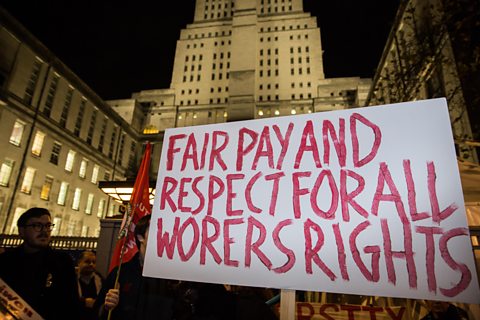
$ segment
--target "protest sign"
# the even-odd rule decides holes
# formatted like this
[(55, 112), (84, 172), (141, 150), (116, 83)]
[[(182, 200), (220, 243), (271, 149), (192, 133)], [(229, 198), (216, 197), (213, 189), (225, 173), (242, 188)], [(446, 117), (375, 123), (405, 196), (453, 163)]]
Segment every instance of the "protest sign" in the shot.
[(0, 319), (32, 320), (44, 320), (28, 303), (0, 278)]
[(378, 320), (402, 320), (407, 319), (406, 311), (405, 307), (390, 307), (355, 305), (324, 303), (296, 302), (296, 319), (299, 320), (369, 320), (373, 319)]
[(480, 297), (448, 111), (445, 98), (422, 101), (321, 113), (210, 125), (170, 129), (165, 132), (144, 270), (145, 276), (274, 288), (429, 299), (478, 303)]

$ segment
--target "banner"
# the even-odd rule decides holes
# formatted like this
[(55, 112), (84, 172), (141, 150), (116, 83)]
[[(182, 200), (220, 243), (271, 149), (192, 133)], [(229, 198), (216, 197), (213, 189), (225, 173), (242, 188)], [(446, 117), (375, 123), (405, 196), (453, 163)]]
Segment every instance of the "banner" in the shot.
[(262, 287), (479, 303), (480, 297), (448, 111), (445, 98), (399, 104), (221, 124), (170, 129), (165, 132), (144, 271), (145, 276)]
[(0, 319), (32, 320), (43, 320), (43, 318), (19, 295), (0, 278)]
[[(127, 211), (124, 215), (120, 233), (121, 233), (121, 238), (117, 241), (109, 268), (109, 272), (121, 263), (129, 261), (138, 251), (135, 240), (134, 233), (136, 224), (140, 218), (147, 214), (151, 214), (151, 208), (149, 196), (149, 173), (151, 153), (151, 146), (150, 142), (147, 142), (146, 146), (130, 199), (131, 212)], [(124, 252), (122, 260), (121, 262), (120, 260), (122, 248), (124, 248)]]
[(350, 305), (345, 305), (329, 303), (324, 303), (296, 302), (296, 319), (299, 320), (372, 320), (402, 320), (407, 319), (406, 311), (405, 307), (388, 307), (372, 306)]

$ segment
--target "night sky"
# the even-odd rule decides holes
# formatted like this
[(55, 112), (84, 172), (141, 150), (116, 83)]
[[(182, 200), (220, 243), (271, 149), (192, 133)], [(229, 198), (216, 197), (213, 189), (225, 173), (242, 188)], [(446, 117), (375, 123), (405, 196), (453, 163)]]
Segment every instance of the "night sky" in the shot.
[[(134, 92), (142, 90), (168, 88), (170, 83), (176, 44), (180, 34), (180, 30), (193, 21), (195, 0), (154, 0), (119, 1), (85, 0), (78, 1), (58, 0), (0, 0), (0, 5), (14, 16), (85, 82), (105, 100), (127, 98)], [(326, 78), (351, 76), (373, 77), (385, 44), (400, 0), (304, 0), (304, 10), (317, 17), (320, 28), (324, 53), (324, 66)], [(164, 8), (167, 2), (171, 11)]]

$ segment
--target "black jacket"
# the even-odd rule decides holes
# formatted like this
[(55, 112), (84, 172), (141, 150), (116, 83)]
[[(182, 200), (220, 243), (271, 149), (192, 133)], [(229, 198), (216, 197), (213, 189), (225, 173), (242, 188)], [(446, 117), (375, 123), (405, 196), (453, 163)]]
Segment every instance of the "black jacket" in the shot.
[(37, 253), (29, 254), (25, 253), (22, 246), (20, 246), (14, 249), (8, 250), (0, 255), (0, 277), (38, 313), (47, 320), (68, 319), (78, 319), (79, 309), (79, 304), (78, 289), (74, 265), (72, 258), (66, 253), (48, 248)]
[[(120, 269), (120, 275), (119, 279), (120, 289), (120, 298), (118, 306), (112, 312), (111, 320), (143, 320), (154, 319), (158, 320), (173, 319), (173, 311), (174, 295), (171, 291), (168, 280), (144, 277), (142, 275), (142, 270), (137, 253), (130, 261), (123, 263)], [(109, 274), (95, 302), (97, 308), (103, 314), (101, 319), (107, 319), (108, 312), (103, 310), (103, 305), (107, 291), (114, 287), (117, 272), (118, 268), (114, 268)]]

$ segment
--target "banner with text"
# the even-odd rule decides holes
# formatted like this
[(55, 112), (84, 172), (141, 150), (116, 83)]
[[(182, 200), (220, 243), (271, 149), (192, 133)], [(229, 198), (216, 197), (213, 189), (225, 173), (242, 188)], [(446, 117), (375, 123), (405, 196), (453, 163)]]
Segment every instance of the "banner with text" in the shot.
[(4, 319), (27, 320), (44, 320), (28, 303), (0, 278), (0, 319)]
[(407, 319), (407, 316), (405, 307), (390, 307), (355, 305), (343, 304), (323, 303), (297, 302), (296, 305), (296, 319), (299, 320), (375, 320), (403, 320)]
[(480, 296), (463, 201), (463, 197), (447, 106), (444, 98), (416, 102), (202, 126), (168, 129), (164, 137), (144, 270), (146, 276), (251, 286), (383, 296), (418, 298), (480, 303)]

